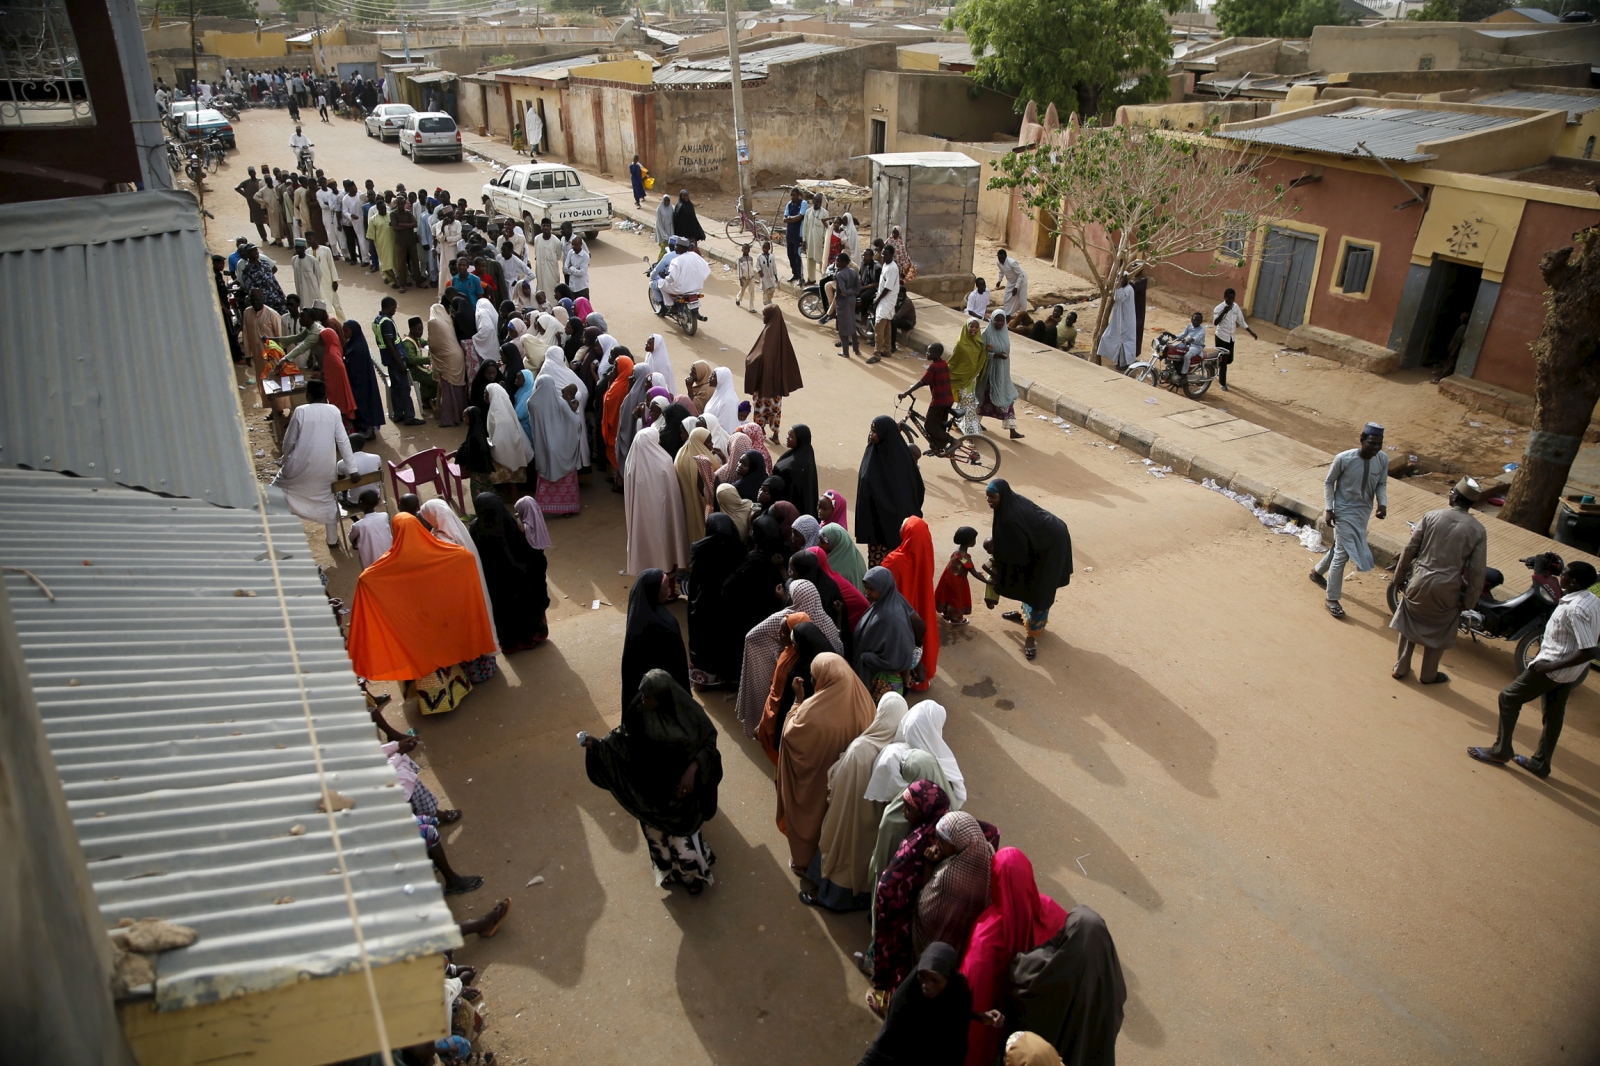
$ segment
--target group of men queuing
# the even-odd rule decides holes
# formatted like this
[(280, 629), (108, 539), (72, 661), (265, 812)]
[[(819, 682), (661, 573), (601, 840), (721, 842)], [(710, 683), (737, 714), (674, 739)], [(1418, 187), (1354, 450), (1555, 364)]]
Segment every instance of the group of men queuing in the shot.
[[(1395, 567), (1394, 582), (1402, 591), (1389, 626), (1397, 632), (1397, 658), (1390, 674), (1398, 681), (1409, 677), (1416, 648), (1423, 649), (1418, 679), (1423, 686), (1447, 683), (1451, 677), (1439, 669), (1443, 653), (1455, 644), (1463, 612), (1478, 608), (1486, 587), (1488, 531), (1470, 510), (1484, 499), (1483, 487), (1472, 477), (1463, 477), (1450, 489), (1446, 507), (1427, 512), (1417, 524)], [(1595, 596), (1596, 569), (1585, 561), (1566, 563), (1559, 576), (1560, 598), (1546, 624), (1538, 653), (1499, 696), (1499, 731), (1493, 747), (1468, 747), (1468, 755), (1477, 760), (1499, 766), (1512, 761), (1541, 779), (1549, 775), (1570, 692), (1582, 681), (1600, 650), (1600, 597)], [(1341, 603), (1344, 572), (1350, 561), (1363, 573), (1376, 565), (1367, 537), (1369, 518), (1386, 519), (1389, 469), (1382, 424), (1367, 423), (1356, 447), (1336, 455), (1324, 480), (1325, 520), (1335, 540), (1310, 573), (1311, 581), (1325, 589), (1326, 609), (1336, 619), (1347, 617)], [(1523, 705), (1542, 698), (1543, 726), (1538, 746), (1532, 757), (1514, 753), (1513, 734)]]
[(363, 78), (359, 72), (342, 82), (336, 74), (321, 75), (309, 69), (280, 67), (273, 70), (235, 72), (230, 66), (218, 82), (191, 79), (186, 86), (168, 87), (162, 76), (156, 79), (155, 96), (160, 111), (165, 115), (174, 102), (192, 99), (207, 107), (216, 98), (226, 94), (255, 103), (268, 102), (276, 105), (280, 102), (287, 106), (293, 119), (299, 122), (299, 108), (316, 106), (321, 122), (330, 122), (329, 107), (342, 100), (348, 105), (369, 111), (386, 98), (386, 90), (377, 81)]

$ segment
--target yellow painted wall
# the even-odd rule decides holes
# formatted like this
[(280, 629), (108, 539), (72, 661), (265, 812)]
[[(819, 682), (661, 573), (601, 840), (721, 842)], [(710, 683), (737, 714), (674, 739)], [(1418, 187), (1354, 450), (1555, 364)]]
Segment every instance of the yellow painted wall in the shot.
[(1526, 202), (1523, 198), (1468, 190), (1436, 186), (1431, 193), (1428, 209), (1414, 244), (1412, 262), (1419, 265), (1428, 265), (1434, 255), (1457, 262), (1481, 266), (1485, 280), (1502, 282)]
[(937, 71), (940, 67), (940, 56), (937, 52), (919, 50), (913, 47), (897, 48), (898, 66), (902, 69), (929, 70)]
[(628, 59), (593, 64), (586, 66), (569, 68), (569, 76), (643, 85), (652, 85), (654, 68), (651, 62), (640, 59)]
[(225, 33), (213, 31), (202, 34), (203, 49), (209, 53), (225, 58), (249, 58), (282, 56), (288, 53), (286, 35), (278, 33), (263, 33), (258, 36), (253, 33)]
[(1592, 138), (1597, 143), (1590, 158), (1600, 159), (1600, 110), (1593, 110), (1584, 114), (1580, 123), (1566, 127), (1556, 149), (1556, 155), (1571, 158), (1583, 158), (1586, 145)]
[(158, 28), (144, 30), (143, 37), (147, 52), (176, 48), (188, 48), (190, 44), (190, 25), (186, 22), (164, 25)]

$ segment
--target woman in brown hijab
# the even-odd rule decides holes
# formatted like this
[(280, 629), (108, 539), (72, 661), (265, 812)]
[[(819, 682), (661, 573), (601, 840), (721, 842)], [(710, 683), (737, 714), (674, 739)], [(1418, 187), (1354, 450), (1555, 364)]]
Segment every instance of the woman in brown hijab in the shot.
[(696, 406), (696, 410), (703, 413), (707, 402), (714, 395), (716, 386), (714, 368), (710, 363), (704, 360), (697, 360), (691, 365), (690, 372), (685, 382), (687, 394)]
[[(872, 723), (876, 709), (866, 690), (842, 656), (829, 652), (815, 656), (810, 670), (814, 694), (797, 703), (784, 722), (779, 753), (777, 788), (777, 825), (788, 837), (792, 870), (803, 875), (817, 851), (828, 802), (828, 772), (843, 751)], [(795, 678), (796, 698), (804, 694), (803, 679)]]
[(746, 359), (744, 391), (752, 397), (751, 421), (768, 429), (773, 440), (781, 440), (780, 431), (782, 398), (803, 386), (799, 367), (783, 314), (777, 305), (768, 304), (763, 311), (764, 328)]

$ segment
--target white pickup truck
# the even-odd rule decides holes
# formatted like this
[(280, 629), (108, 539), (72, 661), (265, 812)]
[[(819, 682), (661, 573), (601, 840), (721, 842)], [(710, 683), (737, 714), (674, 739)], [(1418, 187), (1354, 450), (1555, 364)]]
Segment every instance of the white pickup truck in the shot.
[(549, 218), (558, 231), (564, 222), (571, 222), (573, 232), (580, 233), (588, 240), (593, 240), (599, 232), (612, 227), (612, 209), (609, 197), (594, 194), (585, 189), (577, 172), (569, 167), (551, 163), (535, 163), (510, 166), (483, 188), (483, 198), (490, 216), (509, 216), (522, 219), (525, 233), (531, 238), (543, 218)]

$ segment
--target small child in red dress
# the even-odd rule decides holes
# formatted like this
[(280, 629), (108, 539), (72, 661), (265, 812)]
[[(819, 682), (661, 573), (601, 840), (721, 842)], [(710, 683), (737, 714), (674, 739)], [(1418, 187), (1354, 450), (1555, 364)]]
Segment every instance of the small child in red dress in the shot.
[(987, 584), (986, 578), (974, 567), (969, 551), (976, 544), (977, 532), (973, 527), (963, 526), (957, 530), (954, 539), (957, 549), (951, 556), (935, 588), (935, 606), (943, 618), (952, 625), (967, 625), (972, 603), (967, 578), (969, 574)]

